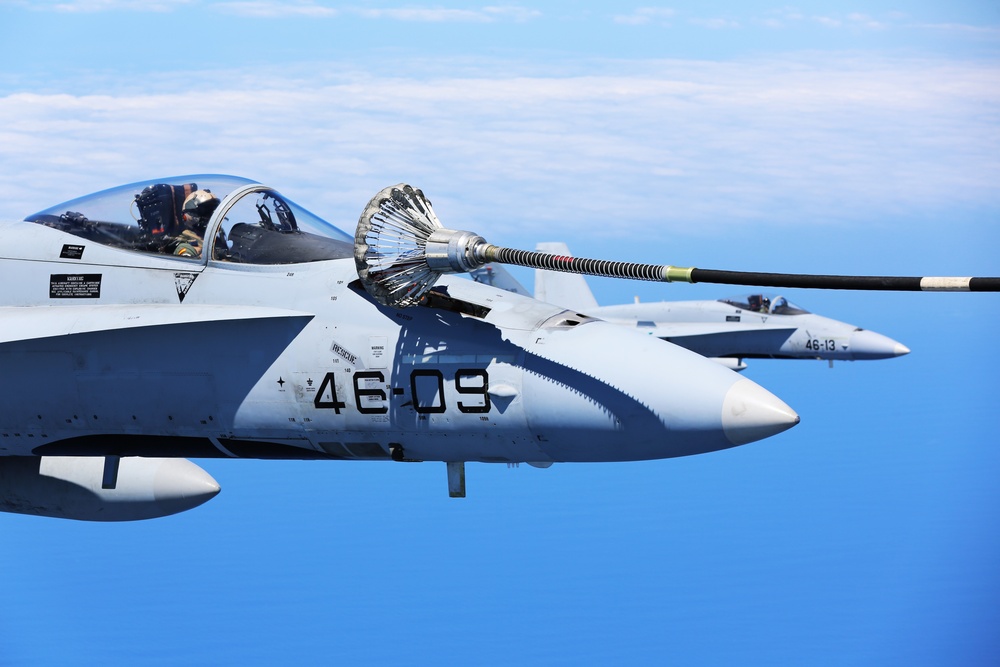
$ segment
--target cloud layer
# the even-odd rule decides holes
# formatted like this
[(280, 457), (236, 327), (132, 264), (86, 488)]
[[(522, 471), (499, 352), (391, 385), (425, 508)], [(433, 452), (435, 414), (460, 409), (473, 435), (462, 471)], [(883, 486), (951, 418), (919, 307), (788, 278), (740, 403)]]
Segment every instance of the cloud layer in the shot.
[(995, 211), (1000, 207), (1000, 67), (972, 63), (823, 56), (810, 59), (729, 62), (653, 61), (605, 64), (592, 75), (520, 73), (516, 63), (491, 63), (464, 77), (432, 76), (421, 79), (339, 68), (331, 62), (272, 77), (266, 72), (203, 73), (198, 90), (166, 76), (153, 91), (82, 95), (19, 93), (0, 98), (0, 161), (14, 167), (0, 189), (3, 217), (19, 217), (65, 199), (120, 183), (164, 175), (213, 171), (234, 173), (268, 181), (316, 211), (350, 227), (369, 196), (387, 184), (404, 180), (420, 187), (451, 216), (485, 221), (505, 233), (518, 234), (542, 224), (564, 236), (583, 226), (612, 234), (652, 229), (653, 236), (681, 231), (709, 233), (742, 224), (784, 229), (799, 223), (862, 226), (881, 219), (926, 218), (959, 206)]

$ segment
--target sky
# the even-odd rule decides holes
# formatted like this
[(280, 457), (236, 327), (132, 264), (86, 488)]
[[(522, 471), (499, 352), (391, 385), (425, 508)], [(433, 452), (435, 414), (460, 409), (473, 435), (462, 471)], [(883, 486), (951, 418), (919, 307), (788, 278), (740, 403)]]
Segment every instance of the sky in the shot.
[[(371, 195), (402, 181), (424, 190), (445, 226), (474, 231), (496, 244), (529, 249), (540, 241), (566, 241), (577, 256), (753, 271), (921, 275), (1000, 275), (1000, 6), (990, 2), (705, 2), (656, 5), (548, 1), (516, 4), (255, 2), (0, 2), (0, 219), (19, 219), (65, 200), (122, 183), (190, 173), (229, 173), (263, 181), (350, 233)], [(1000, 588), (1000, 455), (993, 373), (1000, 299), (988, 294), (867, 294), (794, 291), (786, 296), (810, 310), (886, 334), (914, 350), (899, 360), (847, 363), (753, 361), (745, 374), (796, 408), (802, 424), (764, 442), (702, 456), (644, 463), (556, 465), (548, 470), (469, 464), (467, 499), (448, 499), (443, 464), (198, 461), (223, 487), (219, 497), (191, 512), (145, 523), (102, 525), (0, 514), (0, 665), (243, 663), (477, 664), (940, 665), (996, 663)], [(727, 297), (747, 290), (722, 286), (670, 286), (590, 279), (600, 303)], [(530, 286), (530, 271), (512, 272)]]

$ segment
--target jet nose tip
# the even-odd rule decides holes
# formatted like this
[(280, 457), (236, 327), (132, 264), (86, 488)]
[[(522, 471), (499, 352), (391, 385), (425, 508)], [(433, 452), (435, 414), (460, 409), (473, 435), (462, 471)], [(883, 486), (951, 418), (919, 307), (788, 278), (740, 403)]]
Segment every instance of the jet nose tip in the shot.
[(734, 445), (740, 445), (766, 438), (786, 430), (799, 423), (800, 419), (797, 413), (786, 404), (768, 391), (750, 380), (744, 379), (734, 383), (724, 398), (721, 421), (726, 438)]
[(907, 354), (911, 351), (904, 345), (884, 335), (869, 330), (858, 330), (851, 335), (850, 344), (851, 354), (854, 359), (880, 359), (893, 358)]

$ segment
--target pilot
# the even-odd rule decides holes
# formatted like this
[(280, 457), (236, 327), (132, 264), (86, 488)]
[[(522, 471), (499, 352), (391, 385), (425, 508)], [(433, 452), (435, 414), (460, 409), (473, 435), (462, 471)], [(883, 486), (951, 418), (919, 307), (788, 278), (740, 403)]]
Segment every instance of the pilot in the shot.
[(759, 309), (761, 313), (766, 313), (770, 312), (770, 299), (766, 296), (762, 296), (761, 299), (760, 309)]
[(207, 224), (212, 214), (220, 203), (218, 198), (207, 189), (200, 189), (194, 191), (185, 198), (182, 209), (181, 232), (175, 236), (176, 243), (172, 253), (177, 256), (194, 257), (200, 256)]

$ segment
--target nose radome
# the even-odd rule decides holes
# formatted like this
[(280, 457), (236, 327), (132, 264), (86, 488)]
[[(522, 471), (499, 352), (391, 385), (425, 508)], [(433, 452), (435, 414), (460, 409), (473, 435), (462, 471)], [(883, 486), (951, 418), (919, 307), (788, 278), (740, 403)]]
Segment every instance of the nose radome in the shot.
[(884, 335), (869, 330), (858, 330), (851, 334), (850, 343), (851, 354), (854, 359), (883, 359), (901, 356), (910, 353), (910, 349), (904, 345)]
[[(749, 443), (785, 430), (798, 422), (798, 416), (784, 403), (753, 382), (693, 352), (613, 324), (595, 321), (572, 329), (550, 331), (538, 330), (526, 351), (522, 398), (528, 426), (542, 451), (555, 461), (605, 461), (644, 460), (694, 455)], [(613, 352), (613, 364), (609, 359), (602, 351)]]
[(734, 384), (727, 393), (723, 403), (721, 420), (726, 438), (735, 445), (740, 445), (763, 439), (784, 431), (799, 423), (800, 419), (796, 412), (786, 404), (761, 386), (747, 379), (742, 379)]

